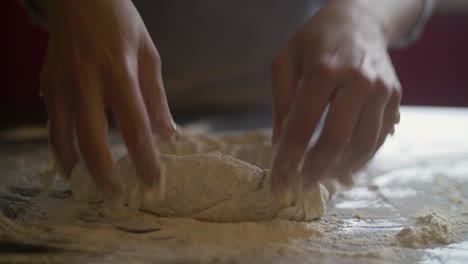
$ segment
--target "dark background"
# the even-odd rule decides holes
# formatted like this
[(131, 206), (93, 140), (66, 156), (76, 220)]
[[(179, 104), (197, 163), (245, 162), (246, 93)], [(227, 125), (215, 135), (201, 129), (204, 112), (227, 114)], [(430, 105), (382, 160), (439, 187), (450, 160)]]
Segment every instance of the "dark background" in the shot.
[[(419, 41), (406, 49), (391, 51), (391, 55), (404, 89), (403, 105), (451, 106), (468, 106), (468, 0), (447, 0), (442, 2), (431, 19)], [(2, 1), (2, 14), (0, 28), (2, 38), (0, 42), (2, 63), (0, 107), (0, 127), (24, 124), (45, 123), (46, 118), (44, 113), (42, 100), (39, 96), (38, 77), (47, 41), (47, 33), (32, 25), (26, 13), (20, 6), (17, 0)]]

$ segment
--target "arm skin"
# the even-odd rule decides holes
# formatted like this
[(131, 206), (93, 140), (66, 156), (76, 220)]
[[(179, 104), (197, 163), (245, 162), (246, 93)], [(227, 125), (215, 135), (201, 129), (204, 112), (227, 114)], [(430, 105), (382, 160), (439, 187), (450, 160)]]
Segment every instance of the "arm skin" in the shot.
[[(112, 110), (140, 179), (149, 186), (160, 184), (161, 178), (157, 151), (152, 134), (152, 128), (169, 137), (176, 133), (176, 127), (168, 107), (161, 75), (161, 62), (157, 51), (138, 12), (130, 0), (40, 0), (40, 4), (46, 14), (50, 32), (47, 51), (41, 74), (41, 85), (49, 118), (49, 136), (50, 144), (65, 174), (69, 175), (81, 155), (90, 173), (106, 194), (111, 196), (119, 195), (124, 191), (121, 182), (116, 175), (108, 144), (105, 108), (108, 107)], [(75, 137), (79, 143), (75, 146)]]
[[(400, 84), (386, 49), (408, 34), (420, 17), (424, 6), (424, 0), (328, 0), (319, 12), (308, 20), (279, 52), (272, 64), (273, 120), (273, 142), (275, 151), (272, 166), (272, 192), (277, 195), (290, 192), (292, 187), (300, 182), (306, 191), (315, 182), (325, 177), (333, 177), (344, 183), (349, 183), (352, 174), (366, 164), (384, 142), (387, 134), (391, 133), (400, 116), (398, 110), (402, 92)], [(323, 129), (315, 145), (307, 147), (321, 117), (328, 107), (328, 111)]]

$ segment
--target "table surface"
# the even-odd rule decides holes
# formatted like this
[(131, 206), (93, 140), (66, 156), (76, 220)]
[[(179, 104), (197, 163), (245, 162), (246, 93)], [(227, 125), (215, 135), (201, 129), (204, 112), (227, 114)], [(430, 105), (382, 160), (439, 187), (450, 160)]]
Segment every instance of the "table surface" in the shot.
[[(320, 220), (309, 223), (296, 223), (310, 227), (321, 225), (325, 222), (334, 223), (333, 227), (325, 228), (320, 236), (295, 237), (256, 248), (256, 252), (224, 242), (222, 228), (219, 242), (213, 255), (216, 263), (261, 262), (284, 263), (290, 262), (307, 263), (312, 259), (324, 263), (389, 263), (397, 261), (405, 263), (467, 263), (468, 259), (468, 139), (468, 109), (458, 108), (439, 108), (403, 107), (401, 121), (393, 137), (389, 138), (373, 160), (358, 176), (354, 188), (341, 190), (328, 202), (326, 215)], [(45, 142), (39, 141), (33, 143), (16, 140), (14, 144), (4, 142), (0, 154), (0, 259), (17, 263), (40, 263), (84, 261), (99, 262), (124, 262), (130, 258), (132, 262), (201, 263), (206, 261), (185, 242), (191, 237), (171, 237), (170, 241), (156, 241), (157, 234), (124, 234), (117, 229), (112, 239), (122, 242), (117, 246), (103, 247), (96, 238), (85, 234), (101, 232), (98, 217), (86, 220), (79, 218), (53, 218), (65, 211), (74, 216), (81, 212), (71, 200), (67, 184), (56, 180), (49, 195), (40, 195), (41, 178), (40, 171), (47, 166), (48, 156)], [(397, 245), (394, 238), (404, 227), (414, 227), (416, 217), (432, 212), (457, 224), (456, 232), (449, 244), (434, 244), (413, 248)], [(218, 130), (233, 129), (233, 124), (247, 124), (252, 127), (266, 124), (265, 115), (234, 118), (213, 122), (202, 121), (192, 124), (191, 128), (208, 129), (215, 123)], [(112, 136), (111, 141), (114, 153), (122, 153), (124, 149), (118, 137)], [(158, 230), (167, 228), (159, 217), (141, 213), (143, 217), (149, 217), (159, 223)], [(213, 224), (191, 220), (190, 225), (207, 228)], [(77, 242), (101, 245), (76, 248)], [(158, 250), (172, 252), (171, 256), (150, 253)], [(211, 246), (201, 238), (199, 248)], [(271, 247), (282, 254), (271, 253)], [(63, 226), (74, 227), (65, 232)], [(302, 250), (293, 250), (299, 244)], [(254, 223), (260, 227), (266, 223)], [(289, 250), (278, 251), (278, 247)], [(126, 241), (132, 241), (126, 248)], [(181, 219), (181, 227), (186, 221)]]

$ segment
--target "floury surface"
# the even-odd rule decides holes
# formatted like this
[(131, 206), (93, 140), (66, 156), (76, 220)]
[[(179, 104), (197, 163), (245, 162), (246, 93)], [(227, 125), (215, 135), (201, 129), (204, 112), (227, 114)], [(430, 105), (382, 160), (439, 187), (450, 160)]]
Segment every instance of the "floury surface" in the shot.
[[(3, 143), (0, 153), (0, 263), (81, 263), (85, 262), (120, 263), (308, 263), (312, 260), (323, 263), (415, 263), (465, 263), (468, 258), (468, 147), (468, 110), (441, 108), (403, 108), (401, 122), (394, 137), (389, 138), (374, 160), (360, 174), (353, 188), (339, 190), (327, 204), (327, 214), (319, 220), (308, 222), (294, 222), (279, 220), (250, 223), (210, 223), (188, 219), (169, 219), (137, 211), (130, 214), (110, 215), (101, 210), (101, 204), (85, 204), (73, 202), (68, 184), (59, 180), (53, 183), (51, 191), (46, 196), (40, 193), (42, 181), (40, 173), (48, 164), (47, 144), (40, 142)], [(113, 136), (110, 141), (116, 157), (125, 152), (120, 140)], [(246, 117), (230, 120), (225, 124), (241, 123), (248, 124), (257, 123)], [(207, 129), (209, 122), (198, 122), (190, 126), (194, 129)], [(217, 125), (223, 124), (223, 120), (216, 120)]]

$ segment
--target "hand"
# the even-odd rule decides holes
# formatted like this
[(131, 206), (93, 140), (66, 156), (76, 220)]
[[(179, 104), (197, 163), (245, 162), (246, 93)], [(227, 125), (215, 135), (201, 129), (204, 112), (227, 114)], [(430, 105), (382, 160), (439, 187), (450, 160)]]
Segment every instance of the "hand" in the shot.
[(108, 145), (107, 134), (108, 129), (105, 111), (106, 105), (112, 110), (138, 174), (142, 181), (148, 184), (158, 184), (161, 178), (157, 150), (152, 136), (151, 125), (165, 136), (170, 136), (175, 133), (176, 128), (169, 110), (162, 81), (160, 57), (137, 11), (130, 0), (113, 0), (49, 1), (43, 0), (43, 6), (46, 11), (50, 27), (50, 34), (47, 51), (41, 75), (41, 85), (49, 118), (49, 134), (51, 146), (65, 174), (69, 175), (78, 159), (78, 153), (73, 142), (76, 136), (80, 153), (90, 173), (106, 193), (115, 194), (123, 192), (121, 182), (116, 175)]
[[(279, 53), (272, 64), (274, 114), (273, 143), (276, 147), (272, 167), (272, 192), (282, 193), (301, 180), (304, 188), (324, 177), (333, 176), (342, 181), (349, 179), (350, 174), (363, 166), (383, 143), (387, 135), (391, 132), (396, 121), (401, 95), (401, 87), (387, 52), (387, 40), (377, 20), (362, 7), (351, 3), (357, 1), (330, 1), (299, 30)], [(322, 131), (316, 143), (311, 148), (307, 147), (325, 110), (329, 108)], [(303, 167), (299, 169), (303, 158)]]

